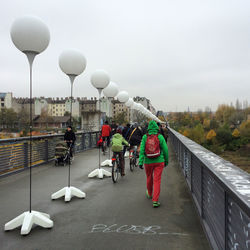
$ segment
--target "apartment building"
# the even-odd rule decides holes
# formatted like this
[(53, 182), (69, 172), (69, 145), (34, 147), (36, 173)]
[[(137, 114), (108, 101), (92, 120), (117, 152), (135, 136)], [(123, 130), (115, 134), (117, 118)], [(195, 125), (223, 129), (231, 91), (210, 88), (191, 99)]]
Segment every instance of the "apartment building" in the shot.
[(11, 108), (12, 104), (12, 93), (8, 92), (9, 93), (0, 93), (0, 109), (5, 108)]
[(114, 117), (118, 115), (120, 113), (121, 113), (125, 112), (126, 114), (126, 120), (129, 121), (130, 121), (130, 110), (125, 104), (118, 101), (119, 100), (114, 100), (112, 101), (113, 107), (113, 113), (112, 117)]

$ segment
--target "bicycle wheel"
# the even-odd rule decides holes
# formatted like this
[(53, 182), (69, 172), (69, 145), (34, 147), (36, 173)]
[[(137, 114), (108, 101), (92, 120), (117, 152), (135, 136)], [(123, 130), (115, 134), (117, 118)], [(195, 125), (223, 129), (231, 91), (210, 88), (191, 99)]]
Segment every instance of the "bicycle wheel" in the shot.
[(134, 166), (134, 159), (132, 157), (130, 160), (130, 171), (133, 172), (134, 168), (135, 164)]
[(117, 163), (117, 161), (113, 161), (112, 164), (112, 179), (114, 183), (116, 183), (118, 179), (119, 173), (119, 169)]

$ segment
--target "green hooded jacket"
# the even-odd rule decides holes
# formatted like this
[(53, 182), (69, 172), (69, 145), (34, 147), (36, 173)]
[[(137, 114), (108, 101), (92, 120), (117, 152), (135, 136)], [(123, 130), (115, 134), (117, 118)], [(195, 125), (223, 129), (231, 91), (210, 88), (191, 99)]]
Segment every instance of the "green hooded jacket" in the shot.
[(115, 135), (113, 136), (111, 144), (112, 146), (111, 148), (113, 152), (121, 152), (123, 149), (123, 145), (124, 143), (127, 147), (129, 144), (123, 137), (120, 133), (115, 133), (117, 134), (113, 134)]
[[(159, 157), (155, 158), (148, 158), (145, 153), (145, 146), (147, 138), (147, 134), (145, 134), (142, 139), (141, 143), (139, 161), (139, 165), (155, 163), (160, 163), (164, 162), (166, 166), (167, 164), (168, 166), (168, 148), (165, 140), (163, 136), (164, 135), (159, 134), (158, 137), (160, 145), (161, 151), (161, 153)], [(149, 122), (148, 129), (148, 133), (149, 135), (154, 134), (158, 134), (159, 132), (159, 128), (156, 122), (152, 120), (152, 121)]]

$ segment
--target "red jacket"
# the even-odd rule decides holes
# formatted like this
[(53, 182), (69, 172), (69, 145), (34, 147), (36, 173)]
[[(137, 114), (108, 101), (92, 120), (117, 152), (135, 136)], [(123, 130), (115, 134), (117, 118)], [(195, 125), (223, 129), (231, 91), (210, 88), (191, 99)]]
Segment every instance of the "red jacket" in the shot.
[(109, 125), (103, 125), (102, 128), (102, 137), (106, 137), (110, 136), (111, 128)]

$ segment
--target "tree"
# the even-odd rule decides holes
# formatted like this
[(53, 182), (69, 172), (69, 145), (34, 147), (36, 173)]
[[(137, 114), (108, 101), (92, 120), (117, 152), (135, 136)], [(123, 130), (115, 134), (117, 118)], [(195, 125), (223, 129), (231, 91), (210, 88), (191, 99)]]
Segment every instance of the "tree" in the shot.
[(189, 137), (189, 131), (188, 130), (184, 130), (182, 134), (187, 137)]
[[(135, 118), (135, 122), (136, 122), (141, 125), (146, 123), (148, 122), (148, 118), (144, 115), (141, 113), (137, 111), (134, 111), (134, 113), (133, 117)], [(123, 123), (128, 123), (126, 122), (125, 122)], [(125, 117), (126, 119), (126, 114)]]
[(20, 132), (23, 131), (23, 135), (25, 136), (29, 130), (30, 121), (30, 117), (28, 112), (24, 110), (23, 110), (17, 114), (18, 124), (18, 129)]
[(204, 129), (202, 125), (200, 124), (199, 124), (195, 126), (196, 127), (190, 130), (190, 136), (189, 134), (190, 139), (191, 139), (198, 143), (198, 144), (202, 144), (203, 143), (205, 139), (204, 134)]
[(236, 130), (235, 128), (232, 134), (232, 135), (234, 138), (238, 138), (240, 135), (240, 133), (238, 129), (236, 127)]
[(206, 130), (209, 130), (210, 126), (210, 120), (206, 118), (205, 118), (203, 122), (203, 125)]
[(236, 101), (236, 105), (235, 106), (237, 111), (241, 110), (242, 109), (242, 105), (240, 101), (237, 99)]
[(216, 119), (219, 123), (223, 124), (228, 123), (230, 115), (231, 116), (234, 112), (235, 114), (235, 108), (224, 104), (221, 105), (220, 104), (215, 114)]
[(216, 137), (218, 141), (222, 144), (226, 144), (226, 145), (230, 143), (232, 140), (232, 135), (230, 130), (228, 126), (224, 126), (218, 129)]
[(125, 124), (129, 122), (126, 120), (126, 112), (120, 112), (122, 113), (118, 113), (114, 118), (114, 120), (116, 123), (122, 125), (120, 124)]
[(250, 140), (250, 120), (242, 122), (242, 124), (240, 126), (240, 131), (241, 137), (245, 137), (249, 142)]
[(13, 129), (17, 123), (17, 114), (12, 108), (8, 109), (9, 108), (2, 108), (0, 112), (0, 126), (8, 130)]
[(216, 137), (216, 134), (214, 130), (212, 128), (208, 133), (206, 137), (206, 138), (208, 141), (212, 141), (213, 138)]
[(219, 128), (219, 124), (215, 119), (211, 119), (213, 120), (210, 120), (210, 129), (215, 129)]
[(241, 112), (236, 112), (232, 114), (229, 118), (229, 124), (236, 128), (240, 123), (241, 125), (241, 123), (244, 119), (244, 114)]

